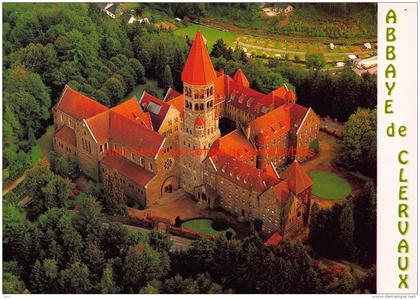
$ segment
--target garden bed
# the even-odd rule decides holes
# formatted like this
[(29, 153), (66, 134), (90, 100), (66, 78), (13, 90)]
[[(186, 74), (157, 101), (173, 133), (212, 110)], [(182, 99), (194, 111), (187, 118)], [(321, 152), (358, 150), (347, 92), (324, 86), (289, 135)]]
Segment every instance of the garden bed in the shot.
[(216, 236), (217, 237), (223, 235), (225, 235), (228, 230), (232, 233), (232, 236), (236, 236), (236, 232), (233, 228), (229, 227), (227, 230), (217, 231), (213, 229), (211, 225), (212, 221), (212, 219), (206, 218), (194, 218), (196, 219), (191, 219), (184, 221), (183, 222), (181, 226), (183, 228), (212, 236)]

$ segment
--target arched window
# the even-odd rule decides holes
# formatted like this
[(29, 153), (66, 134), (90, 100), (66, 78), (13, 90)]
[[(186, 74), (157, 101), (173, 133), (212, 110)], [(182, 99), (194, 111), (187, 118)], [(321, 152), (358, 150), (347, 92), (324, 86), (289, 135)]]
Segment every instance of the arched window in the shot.
[(194, 106), (194, 110), (196, 111), (199, 110), (199, 105), (196, 103)]
[(210, 95), (213, 95), (213, 87), (210, 87)]
[(200, 110), (204, 110), (204, 104), (202, 102), (200, 105)]

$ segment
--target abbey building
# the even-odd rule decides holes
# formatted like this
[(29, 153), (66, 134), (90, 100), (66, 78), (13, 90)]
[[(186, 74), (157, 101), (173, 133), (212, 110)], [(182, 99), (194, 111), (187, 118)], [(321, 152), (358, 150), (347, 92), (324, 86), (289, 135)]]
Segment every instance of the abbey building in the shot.
[[(311, 155), (311, 143), (318, 139), (319, 119), (312, 109), (297, 105), (295, 94), (284, 85), (265, 95), (249, 87), (249, 82), (241, 69), (232, 77), (214, 70), (202, 36), (198, 31), (182, 72), (183, 94), (169, 88), (163, 100), (144, 92), (140, 99), (132, 98), (112, 108), (108, 108), (67, 86), (53, 109), (56, 130), (54, 136), (54, 149), (78, 163), (80, 169), (91, 178), (98, 181), (108, 172), (116, 172), (127, 196), (147, 206), (154, 203), (158, 199), (181, 188), (212, 208), (219, 207), (245, 220), (262, 219), (265, 232), (278, 231), (285, 237), (307, 225), (311, 203), (311, 191), (312, 181), (300, 164)], [(228, 120), (236, 125), (236, 129), (222, 137), (219, 123), (221, 119)]]

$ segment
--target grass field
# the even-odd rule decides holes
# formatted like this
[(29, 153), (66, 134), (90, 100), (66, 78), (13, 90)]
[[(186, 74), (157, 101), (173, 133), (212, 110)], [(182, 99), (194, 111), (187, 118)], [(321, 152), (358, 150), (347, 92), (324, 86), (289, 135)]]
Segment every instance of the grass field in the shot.
[(321, 171), (313, 171), (308, 174), (313, 179), (314, 183), (312, 187), (312, 193), (316, 196), (325, 199), (340, 199), (344, 198), (350, 194), (352, 190), (350, 184), (344, 179), (338, 176), (333, 173)]
[[(268, 57), (279, 57), (284, 58), (285, 55), (284, 51), (290, 51), (287, 59), (291, 61), (296, 60), (300, 62), (305, 62), (305, 57), (304, 53), (307, 52), (320, 52), (324, 53), (326, 62), (334, 63), (338, 61), (346, 61), (346, 55), (341, 56), (336, 54), (343, 53), (365, 53), (368, 57), (370, 52), (361, 45), (335, 45), (335, 49), (331, 50), (327, 44), (314, 41), (305, 43), (305, 42), (289, 40), (278, 40), (266, 38), (261, 36), (259, 37), (231, 32), (221, 30), (200, 25), (193, 24), (180, 29), (175, 30), (174, 34), (184, 37), (188, 35), (192, 40), (199, 29), (207, 41), (207, 48), (211, 51), (213, 45), (218, 39), (222, 38), (228, 46), (234, 48), (237, 42), (251, 54), (260, 55), (264, 55)], [(292, 52), (303, 52), (298, 54)]]
[(213, 236), (217, 237), (221, 235), (225, 235), (226, 231), (231, 231), (234, 237), (236, 233), (231, 227), (227, 230), (221, 231), (217, 231), (212, 228), (211, 225), (212, 220), (210, 219), (192, 219), (181, 224), (183, 228)]
[(226, 42), (228, 46), (233, 46), (235, 40), (237, 36), (236, 34), (231, 32), (227, 32), (220, 30), (199, 25), (193, 24), (193, 25), (182, 28), (174, 31), (174, 34), (183, 37), (187, 35), (192, 39), (194, 38), (197, 31), (200, 30), (204, 37), (207, 41), (207, 48), (211, 51), (213, 45), (218, 39), (222, 38)]
[(54, 130), (54, 125), (50, 125), (47, 129), (46, 133), (37, 140), (35, 145), (32, 147), (31, 152), (31, 158), (32, 164), (33, 166), (37, 164), (41, 158), (43, 150), (45, 150), (45, 152), (49, 152), (51, 149), (52, 143), (52, 134)]

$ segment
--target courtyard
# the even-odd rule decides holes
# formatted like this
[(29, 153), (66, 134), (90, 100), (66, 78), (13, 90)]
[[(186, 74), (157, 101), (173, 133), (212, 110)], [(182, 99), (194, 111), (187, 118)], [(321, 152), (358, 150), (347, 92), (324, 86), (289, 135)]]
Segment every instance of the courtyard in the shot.
[[(328, 208), (336, 203), (343, 202), (346, 196), (350, 194), (354, 195), (363, 187), (364, 181), (356, 177), (347, 171), (339, 169), (333, 166), (333, 162), (339, 155), (342, 146), (338, 143), (336, 138), (320, 130), (319, 135), (320, 153), (314, 158), (302, 163), (302, 165), (306, 172), (314, 179), (315, 183), (313, 187), (313, 196), (314, 202), (317, 202), (321, 208)], [(311, 175), (312, 172), (315, 176)]]

